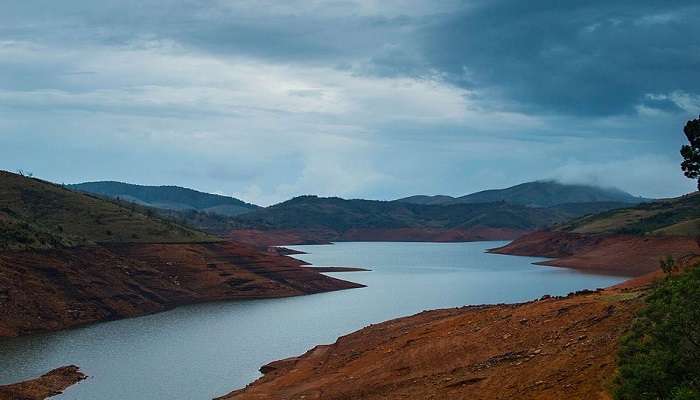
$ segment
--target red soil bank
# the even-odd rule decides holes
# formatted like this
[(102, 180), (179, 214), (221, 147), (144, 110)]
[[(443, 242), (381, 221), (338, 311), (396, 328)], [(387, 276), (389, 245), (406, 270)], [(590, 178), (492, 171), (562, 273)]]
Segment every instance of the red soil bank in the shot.
[(227, 394), (220, 400), (335, 400), (358, 399), (368, 400), (419, 399), (609, 399), (607, 390), (615, 371), (615, 355), (618, 341), (642, 303), (642, 287), (613, 288), (602, 291), (513, 305), (480, 306), (431, 311), (374, 325), (338, 339), (334, 344), (318, 346), (301, 356), (271, 363), (261, 368), (264, 376), (244, 389)]
[(491, 250), (493, 253), (528, 256), (550, 257), (555, 259), (539, 263), (545, 265), (591, 271), (621, 274), (628, 276), (639, 276), (657, 270), (659, 266), (659, 259), (667, 255), (677, 258), (700, 252), (697, 242), (693, 238), (670, 236), (597, 235), (588, 235), (551, 231), (540, 231), (522, 237), (503, 247)]
[(86, 378), (84, 374), (80, 372), (78, 366), (66, 366), (51, 371), (38, 378), (33, 379), (12, 385), (0, 386), (0, 400), (42, 400), (55, 395), (59, 394), (68, 387)]
[(304, 244), (326, 244), (336, 241), (386, 241), (425, 242), (460, 242), (494, 240), (512, 240), (528, 233), (528, 231), (515, 229), (501, 228), (476, 227), (468, 229), (401, 228), (391, 229), (353, 229), (343, 232), (328, 230), (257, 230), (253, 229), (232, 231), (226, 236), (231, 240), (244, 243), (269, 246)]
[(219, 400), (321, 400), (361, 399), (366, 400), (431, 399), (470, 400), (513, 399), (610, 399), (608, 392), (616, 370), (616, 354), (619, 340), (644, 302), (644, 296), (651, 284), (662, 275), (658, 268), (659, 254), (669, 254), (680, 258), (680, 268), (695, 265), (700, 259), (695, 240), (683, 238), (639, 237), (591, 237), (553, 232), (537, 232), (495, 251), (503, 253), (535, 256), (566, 257), (552, 262), (584, 269), (613, 270), (639, 276), (613, 287), (595, 292), (588, 291), (557, 298), (545, 296), (538, 301), (512, 305), (479, 306), (431, 311), (370, 326), (338, 339), (334, 344), (318, 346), (303, 355), (270, 363), (260, 368), (264, 376), (246, 387), (224, 396)]
[(311, 269), (302, 267), (302, 263), (292, 258), (261, 252), (257, 248), (236, 243), (212, 243), (208, 244), (130, 244), (95, 246), (57, 250), (22, 252), (3, 252), (0, 256), (0, 336), (15, 336), (41, 331), (57, 330), (93, 322), (136, 316), (165, 310), (182, 304), (229, 299), (245, 299), (293, 296), (327, 291), (362, 287), (357, 284), (325, 276)]

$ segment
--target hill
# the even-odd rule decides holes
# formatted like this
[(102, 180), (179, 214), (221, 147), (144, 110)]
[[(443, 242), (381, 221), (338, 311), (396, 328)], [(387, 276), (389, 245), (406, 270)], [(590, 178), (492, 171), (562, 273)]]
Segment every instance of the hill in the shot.
[(51, 183), (6, 172), (0, 170), (0, 248), (44, 248), (67, 247), (83, 244), (115, 242), (193, 242), (214, 241), (219, 239), (187, 227), (154, 217), (149, 211), (135, 208), (128, 208), (116, 203), (72, 191)]
[(677, 259), (683, 259), (700, 251), (700, 192), (680, 197), (652, 202), (581, 217), (555, 227), (523, 236), (505, 246), (491, 251), (503, 254), (546, 257), (555, 258), (542, 263), (546, 265), (611, 272), (634, 276), (639, 274), (658, 270), (659, 258), (668, 256)]
[(414, 204), (431, 205), (436, 205), (447, 204), (453, 202), (456, 198), (451, 196), (445, 195), (416, 195), (403, 198), (395, 201)]
[(465, 400), (470, 399), (610, 399), (605, 392), (615, 374), (615, 356), (618, 340), (627, 330), (637, 310), (642, 306), (643, 288), (635, 287), (628, 289), (612, 288), (595, 292), (584, 292), (557, 298), (546, 296), (539, 301), (517, 304), (473, 306), (430, 311), (369, 326), (339, 338), (333, 343), (314, 347), (301, 355), (269, 363), (260, 369), (263, 374), (257, 381), (215, 400), (274, 400), (312, 398), (327, 400), (361, 399), (366, 400), (433, 399)]
[(0, 298), (0, 337), (62, 329), (83, 324), (147, 314), (194, 302), (291, 296), (360, 287), (356, 284), (329, 277), (302, 266), (302, 262), (259, 247), (227, 242), (221, 239), (155, 216), (153, 210), (73, 191), (41, 180), (0, 171)]
[(619, 209), (580, 218), (570, 222), (557, 229), (562, 231), (585, 234), (624, 234), (647, 235), (694, 236), (700, 236), (700, 193), (696, 192), (682, 197), (646, 203), (627, 208)]
[(67, 185), (70, 189), (123, 200), (150, 207), (168, 210), (193, 210), (227, 216), (235, 216), (256, 210), (261, 207), (241, 201), (236, 198), (214, 194), (206, 193), (186, 188), (175, 186), (147, 186), (109, 181), (101, 181)]
[(367, 228), (468, 228), (478, 226), (529, 229), (546, 226), (567, 219), (567, 215), (557, 210), (536, 209), (505, 203), (458, 204), (447, 206), (439, 206), (368, 200), (349, 200), (333, 197), (301, 196), (279, 204), (235, 218), (244, 226), (259, 228), (290, 229), (330, 229), (338, 231)]
[(221, 233), (228, 231), (228, 236), (234, 240), (252, 243), (259, 242), (273, 245), (309, 243), (325, 243), (335, 241), (431, 241), (446, 242), (488, 240), (509, 240), (531, 231), (567, 221), (575, 217), (620, 206), (620, 203), (582, 203), (574, 206), (566, 204), (545, 208), (537, 208), (503, 202), (438, 205), (417, 204), (392, 201), (382, 201), (301, 196), (273, 206), (227, 220), (215, 220), (198, 215), (188, 215), (183, 221)]
[(418, 204), (439, 204), (443, 205), (475, 203), (484, 203), (504, 201), (509, 203), (535, 207), (550, 207), (563, 204), (568, 204), (602, 202), (626, 204), (635, 204), (647, 201), (647, 199), (636, 197), (618, 189), (581, 185), (565, 184), (554, 181), (537, 181), (525, 183), (504, 189), (487, 190), (459, 197), (443, 196), (413, 196), (397, 200), (397, 201)]

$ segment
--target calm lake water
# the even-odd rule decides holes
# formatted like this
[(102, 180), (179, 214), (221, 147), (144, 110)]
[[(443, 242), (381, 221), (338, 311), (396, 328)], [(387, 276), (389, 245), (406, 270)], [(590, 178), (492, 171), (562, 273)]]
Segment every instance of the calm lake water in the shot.
[(293, 246), (310, 254), (296, 256), (319, 266), (356, 266), (368, 268), (373, 271), (328, 274), (365, 284), (367, 288), (282, 299), (224, 302), (183, 307), (167, 312), (132, 319), (103, 323), (61, 332), (0, 341), (0, 385), (39, 375), (58, 366), (77, 363), (91, 377), (55, 399), (88, 400), (206, 400), (244, 386), (259, 376), (258, 367), (270, 361), (300, 354), (317, 344), (332, 343), (338, 337), (373, 323), (430, 309), (489, 303), (516, 302), (534, 299), (546, 294), (560, 295), (586, 288), (592, 289), (612, 285), (625, 279), (620, 277), (589, 275), (564, 269), (536, 266), (530, 264), (543, 259), (486, 254), (485, 249), (500, 246), (505, 242), (450, 243), (361, 243), (357, 242), (323, 246)]

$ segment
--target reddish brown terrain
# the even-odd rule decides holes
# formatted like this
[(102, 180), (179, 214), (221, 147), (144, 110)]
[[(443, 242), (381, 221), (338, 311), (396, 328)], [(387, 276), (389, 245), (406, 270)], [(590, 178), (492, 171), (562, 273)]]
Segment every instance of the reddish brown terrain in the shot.
[(562, 298), (545, 298), (534, 302), (512, 305), (477, 306), (425, 312), (419, 314), (374, 325), (338, 339), (334, 344), (318, 346), (301, 356), (271, 363), (260, 369), (266, 375), (244, 389), (225, 396), (220, 400), (270, 400), (321, 399), (326, 400), (373, 399), (608, 399), (607, 388), (614, 374), (616, 343), (641, 305), (644, 287), (642, 283), (630, 286), (577, 294)]
[(183, 304), (206, 301), (293, 296), (335, 290), (362, 287), (357, 284), (325, 276), (311, 269), (302, 267), (302, 263), (292, 258), (263, 252), (254, 247), (230, 242), (219, 243), (181, 244), (114, 244), (63, 249), (20, 251), (6, 251), (0, 254), (0, 336), (16, 336), (35, 332), (57, 330), (93, 322), (129, 317), (161, 311)]
[(301, 356), (274, 362), (262, 367), (263, 377), (247, 387), (224, 396), (220, 400), (299, 399), (346, 400), (357, 399), (610, 399), (608, 390), (615, 374), (617, 343), (640, 308), (649, 285), (662, 275), (658, 268), (660, 258), (668, 254), (688, 266), (697, 262), (698, 244), (695, 239), (681, 236), (640, 236), (601, 234), (597, 235), (560, 232), (534, 232), (492, 252), (498, 253), (556, 258), (544, 264), (599, 272), (610, 272), (637, 277), (614, 287), (594, 292), (587, 291), (562, 298), (544, 297), (538, 301), (523, 304), (482, 306), (432, 311), (371, 326), (338, 339), (334, 344), (318, 346)]
[(22, 382), (10, 385), (0, 386), (0, 400), (43, 400), (49, 397), (59, 394), (68, 387), (86, 378), (84, 374), (80, 372), (78, 366), (66, 366), (51, 371), (37, 378)]
[(271, 246), (303, 244), (328, 244), (335, 241), (380, 241), (431, 242), (459, 242), (497, 240), (512, 240), (530, 232), (525, 230), (506, 228), (477, 227), (466, 229), (409, 228), (375, 229), (352, 229), (342, 232), (338, 232), (327, 229), (307, 229), (263, 230), (249, 229), (233, 230), (226, 236), (232, 240), (250, 244)]
[(667, 256), (677, 258), (697, 253), (700, 249), (695, 239), (682, 236), (645, 236), (623, 235), (592, 235), (555, 231), (540, 231), (522, 237), (503, 247), (491, 250), (493, 253), (527, 256), (549, 257), (554, 259), (539, 264), (599, 272), (606, 272), (634, 276), (639, 276), (657, 270), (660, 258)]

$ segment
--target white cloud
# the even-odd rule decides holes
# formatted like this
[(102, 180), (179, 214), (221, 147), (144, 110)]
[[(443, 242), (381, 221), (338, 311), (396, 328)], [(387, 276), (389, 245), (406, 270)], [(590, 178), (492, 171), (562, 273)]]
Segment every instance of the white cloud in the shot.
[(329, 17), (340, 16), (387, 17), (428, 15), (456, 10), (463, 6), (463, 2), (456, 0), (442, 0), (438, 2), (426, 0), (289, 0), (282, 2), (275, 0), (240, 0), (234, 1), (220, 0), (215, 3), (219, 6), (208, 9), (208, 13), (223, 12), (248, 15), (280, 15), (291, 16), (308, 15)]
[(690, 180), (685, 178), (680, 171), (679, 161), (667, 157), (655, 155), (641, 155), (626, 159), (592, 163), (586, 163), (574, 159), (570, 160), (554, 170), (549, 177), (567, 183), (589, 184), (607, 187), (616, 187), (628, 191), (633, 194), (651, 197), (665, 197), (672, 193), (676, 195), (695, 191), (695, 184)]

